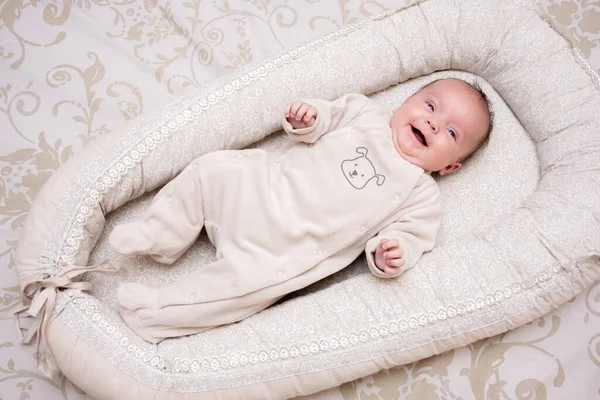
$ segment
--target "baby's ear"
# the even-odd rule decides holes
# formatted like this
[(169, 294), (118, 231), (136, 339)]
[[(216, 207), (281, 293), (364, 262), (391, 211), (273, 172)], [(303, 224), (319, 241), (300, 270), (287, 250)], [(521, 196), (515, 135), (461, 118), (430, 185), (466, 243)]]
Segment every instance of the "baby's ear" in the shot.
[(438, 171), (438, 174), (441, 176), (451, 173), (459, 169), (462, 165), (463, 164), (459, 162), (455, 162)]

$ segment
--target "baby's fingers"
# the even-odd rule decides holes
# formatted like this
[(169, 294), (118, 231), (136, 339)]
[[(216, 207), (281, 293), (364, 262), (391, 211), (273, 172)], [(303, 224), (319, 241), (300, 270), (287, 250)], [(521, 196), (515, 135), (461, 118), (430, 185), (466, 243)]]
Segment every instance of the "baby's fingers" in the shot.
[(311, 121), (312, 119), (316, 117), (317, 113), (317, 109), (314, 107), (310, 106), (305, 115), (304, 116), (303, 121), (307, 123)]
[[(396, 269), (403, 267), (405, 264), (405, 260), (401, 258), (397, 258), (399, 259), (391, 259), (386, 261), (388, 267), (390, 267)], [(387, 269), (386, 267), (386, 271), (387, 273)]]
[(388, 275), (392, 275), (396, 273), (399, 269), (398, 267), (389, 266), (385, 266), (384, 271), (384, 273)]
[(295, 119), (299, 121), (303, 120), (303, 119), (311, 107), (309, 104), (302, 104), (302, 105), (298, 110), (295, 116)]
[(288, 103), (285, 107), (284, 112), (284, 116), (287, 118), (289, 118), (291, 113), (291, 110), (293, 103)]
[(390, 250), (385, 251), (384, 253), (384, 257), (388, 259), (396, 259), (401, 258), (403, 257), (403, 253), (401, 249), (398, 247), (397, 247)]
[(290, 106), (289, 115), (286, 115), (287, 118), (294, 119), (298, 119), (297, 116), (297, 114), (300, 109), (304, 104), (304, 103), (300, 101), (297, 101), (290, 104)]
[(383, 239), (381, 243), (384, 249), (387, 250), (395, 248), (399, 248), (399, 243), (397, 239), (387, 239)]
[(387, 250), (386, 249), (384, 240), (386, 240), (387, 239), (383, 239), (378, 245), (376, 249), (376, 253), (377, 251), (382, 257)]

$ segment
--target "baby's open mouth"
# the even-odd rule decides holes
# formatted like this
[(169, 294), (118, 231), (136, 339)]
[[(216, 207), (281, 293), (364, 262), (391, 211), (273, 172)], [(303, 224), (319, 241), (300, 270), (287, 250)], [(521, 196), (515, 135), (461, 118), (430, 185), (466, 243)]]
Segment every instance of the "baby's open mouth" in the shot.
[(419, 129), (411, 125), (411, 128), (414, 135), (419, 142), (426, 147), (427, 147), (427, 142), (424, 136)]

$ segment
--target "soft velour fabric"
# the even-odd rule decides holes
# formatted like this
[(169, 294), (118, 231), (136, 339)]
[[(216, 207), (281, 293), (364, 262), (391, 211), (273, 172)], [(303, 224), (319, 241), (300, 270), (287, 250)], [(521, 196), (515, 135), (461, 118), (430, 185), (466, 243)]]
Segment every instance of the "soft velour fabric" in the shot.
[[(72, 381), (96, 398), (285, 398), (315, 392), (388, 367), (420, 359), (526, 323), (565, 302), (600, 276), (598, 251), (600, 239), (600, 188), (597, 171), (600, 167), (600, 91), (578, 62), (569, 44), (533, 12), (511, 4), (485, 1), (429, 0), (404, 10), (379, 16), (208, 84), (124, 129), (97, 140), (71, 160), (50, 179), (33, 204), (15, 255), (24, 294), (59, 317), (42, 325), (43, 336), (58, 366)], [(359, 274), (279, 304), (243, 322), (153, 346), (130, 334), (111, 307), (110, 292), (92, 288), (92, 295), (80, 292), (72, 281), (79, 270), (69, 268), (94, 262), (89, 256), (105, 227), (105, 215), (135, 198), (166, 183), (196, 156), (216, 149), (245, 147), (278, 129), (282, 107), (288, 101), (303, 97), (335, 98), (346, 92), (373, 93), (409, 79), (443, 69), (466, 70), (482, 77), (494, 87), (528, 132), (539, 158), (539, 182), (528, 196), (519, 191), (514, 207), (488, 202), (483, 214), (496, 216), (464, 230), (446, 223), (439, 246), (399, 279), (384, 282), (367, 274)], [(474, 158), (472, 165), (493, 163), (496, 173), (489, 176), (488, 189), (498, 182), (499, 196), (512, 188), (497, 178), (524, 167), (513, 155), (522, 149), (508, 147), (494, 159)], [(88, 281), (101, 288), (97, 281), (114, 282), (114, 277), (89, 274)], [(452, 179), (445, 182), (452, 193)], [(118, 279), (130, 279), (126, 272)]]

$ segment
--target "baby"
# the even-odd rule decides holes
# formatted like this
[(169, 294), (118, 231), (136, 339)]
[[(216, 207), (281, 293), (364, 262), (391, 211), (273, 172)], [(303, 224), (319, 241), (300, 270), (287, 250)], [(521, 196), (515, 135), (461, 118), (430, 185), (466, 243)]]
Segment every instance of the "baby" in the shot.
[(275, 156), (262, 150), (220, 151), (199, 157), (158, 193), (140, 221), (117, 226), (109, 238), (111, 245), (122, 254), (147, 254), (160, 263), (172, 263), (194, 243), (203, 226), (217, 251), (217, 261), (201, 267), (183, 279), (165, 287), (152, 288), (136, 283), (122, 284), (117, 291), (117, 298), (123, 318), (130, 328), (147, 341), (158, 342), (165, 338), (187, 335), (243, 319), (269, 306), (287, 294), (315, 282), (344, 268), (365, 251), (369, 268), (376, 277), (393, 278), (414, 266), (423, 253), (433, 249), (442, 214), (439, 190), (430, 173), (446, 174), (459, 170), (462, 162), (483, 143), (489, 132), (492, 118), (486, 97), (480, 90), (461, 80), (444, 78), (427, 85), (407, 100), (391, 115), (376, 103), (362, 95), (348, 94), (332, 102), (314, 99), (286, 105), (283, 127), (295, 144)]

